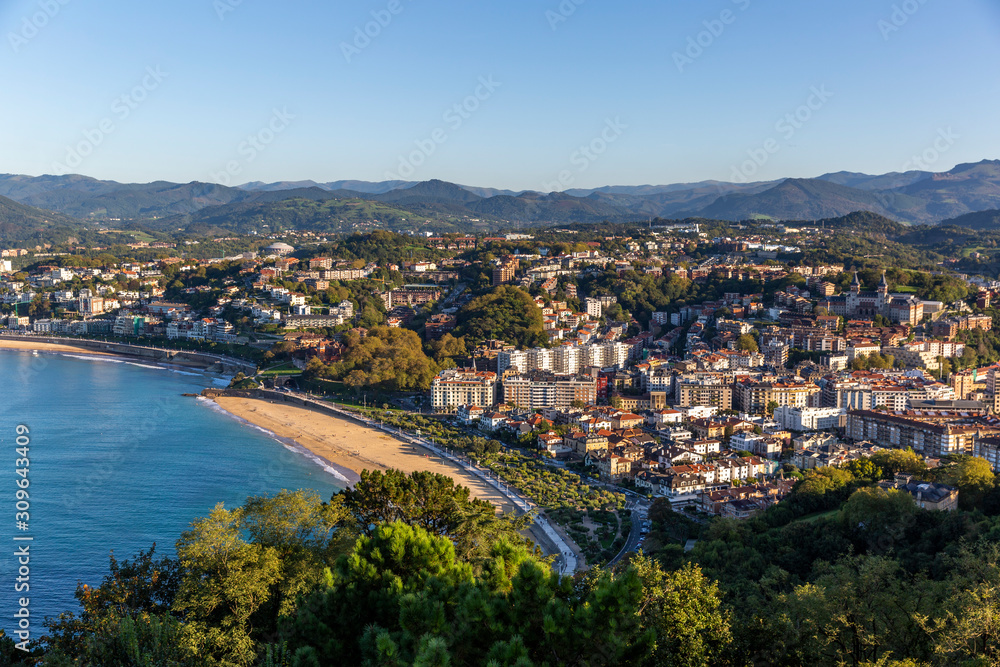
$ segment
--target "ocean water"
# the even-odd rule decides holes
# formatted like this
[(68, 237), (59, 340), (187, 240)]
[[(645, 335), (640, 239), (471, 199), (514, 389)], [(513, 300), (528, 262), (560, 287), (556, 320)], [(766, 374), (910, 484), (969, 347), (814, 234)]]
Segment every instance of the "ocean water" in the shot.
[[(181, 396), (224, 383), (218, 376), (120, 359), (0, 350), (0, 541), (0, 626), (11, 635), (18, 596), (29, 595), (33, 637), (41, 634), (43, 617), (80, 609), (73, 595), (78, 581), (97, 586), (107, 572), (110, 552), (121, 561), (156, 543), (158, 554), (174, 554), (174, 543), (194, 518), (204, 516), (219, 502), (230, 508), (240, 505), (248, 496), (273, 493), (283, 489), (314, 489), (325, 500), (345, 485), (345, 480), (313, 458), (277, 441), (266, 432), (233, 418), (206, 399)], [(26, 532), (16, 526), (16, 430), (20, 423), (29, 428), (30, 521)], [(15, 536), (30, 536), (30, 594), (13, 592), (18, 570)]]

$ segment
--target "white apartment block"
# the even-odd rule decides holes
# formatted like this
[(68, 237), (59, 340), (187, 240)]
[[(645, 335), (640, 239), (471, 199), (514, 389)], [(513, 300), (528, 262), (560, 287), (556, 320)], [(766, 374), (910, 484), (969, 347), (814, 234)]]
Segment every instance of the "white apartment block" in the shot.
[(845, 408), (798, 407), (788, 406), (775, 408), (774, 419), (782, 429), (793, 431), (809, 431), (830, 429), (839, 427), (844, 419), (847, 412)]
[(431, 389), (432, 407), (437, 412), (454, 412), (461, 405), (489, 408), (496, 405), (497, 381), (497, 375), (487, 371), (466, 371), (454, 369), (443, 370), (432, 382)]
[(606, 368), (611, 367), (623, 368), (627, 365), (631, 346), (620, 342), (609, 342), (582, 346), (570, 345), (553, 348), (536, 348), (528, 350), (502, 351), (498, 356), (498, 371), (501, 376), (508, 368), (515, 367), (522, 373), (538, 370), (545, 370), (560, 374), (576, 374), (590, 367)]

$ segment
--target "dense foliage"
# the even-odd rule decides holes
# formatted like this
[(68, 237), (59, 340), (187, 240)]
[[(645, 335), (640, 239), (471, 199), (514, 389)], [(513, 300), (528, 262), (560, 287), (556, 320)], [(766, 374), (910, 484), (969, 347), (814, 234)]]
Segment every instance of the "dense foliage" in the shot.
[(465, 337), (468, 343), (493, 339), (502, 340), (523, 349), (547, 344), (548, 339), (545, 333), (542, 312), (527, 293), (515, 287), (509, 286), (499, 286), (485, 295), (475, 298), (458, 311), (458, 325), (455, 331), (455, 337)]
[(732, 637), (727, 613), (722, 610), (718, 590), (694, 565), (669, 572), (643, 557), (616, 573), (595, 570), (578, 580), (558, 576), (519, 533), (526, 519), (501, 516), (440, 474), (366, 473), (352, 491), (338, 492), (328, 504), (306, 491), (251, 498), (233, 511), (220, 506), (193, 524), (177, 543), (177, 558), (156, 558), (153, 548), (122, 564), (112, 559), (110, 572), (98, 588), (78, 587), (82, 612), (50, 621), (44, 664), (110, 667), (167, 665), (205, 667), (363, 665), (718, 665)]
[(406, 329), (385, 327), (376, 327), (363, 336), (354, 330), (344, 336), (345, 351), (341, 361), (325, 366), (319, 358), (314, 358), (306, 369), (310, 376), (343, 380), (345, 384), (356, 389), (373, 388), (389, 391), (426, 391), (438, 371), (436, 363), (425, 354), (420, 339), (415, 332)]

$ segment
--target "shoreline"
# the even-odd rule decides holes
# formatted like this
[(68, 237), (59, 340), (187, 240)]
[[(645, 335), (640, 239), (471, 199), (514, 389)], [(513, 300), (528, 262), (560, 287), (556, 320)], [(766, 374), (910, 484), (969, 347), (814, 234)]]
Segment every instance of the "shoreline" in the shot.
[(199, 396), (198, 401), (204, 402), (210, 409), (224, 414), (229, 418), (260, 432), (277, 441), (288, 448), (302, 455), (325, 468), (331, 474), (347, 486), (351, 486), (360, 480), (360, 475), (352, 469), (334, 462), (308, 449), (292, 438), (285, 437), (265, 427), (255, 423), (218, 404), (216, 399)]
[(81, 347), (62, 344), (56, 344), (39, 341), (34, 341), (22, 339), (15, 339), (0, 336), (0, 350), (51, 352), (81, 354), (93, 356), (108, 356), (125, 357), (126, 355), (113, 354), (102, 351), (91, 350)]
[(385, 470), (395, 468), (407, 473), (424, 470), (444, 474), (456, 482), (469, 488), (473, 497), (485, 499), (506, 512), (515, 509), (512, 503), (495, 489), (459, 466), (441, 459), (422, 447), (403, 442), (379, 430), (357, 424), (348, 420), (286, 403), (260, 399), (220, 396), (210, 399), (221, 409), (237, 419), (267, 432), (284, 445), (300, 447), (318, 459), (321, 465), (329, 464), (332, 469), (341, 471), (338, 477), (347, 477), (349, 482), (357, 481), (362, 470)]
[[(207, 370), (209, 366), (204, 363), (187, 359), (172, 358), (168, 360), (151, 359), (139, 354), (132, 354), (119, 350), (99, 350), (67, 343), (53, 343), (41, 340), (34, 340), (29, 337), (16, 337), (0, 335), (0, 350), (50, 353), (67, 356), (96, 357), (110, 358), (155, 365), (168, 368), (174, 367), (205, 372), (213, 372)], [(89, 339), (84, 339), (90, 342), (94, 342)], [(226, 373), (217, 373), (222, 376)]]

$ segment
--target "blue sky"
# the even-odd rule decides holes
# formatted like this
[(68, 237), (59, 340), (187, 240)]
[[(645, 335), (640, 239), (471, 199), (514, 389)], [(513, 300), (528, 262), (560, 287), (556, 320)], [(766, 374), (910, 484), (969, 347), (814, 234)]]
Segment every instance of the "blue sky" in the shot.
[(837, 169), (875, 173), (923, 167), (942, 172), (958, 163), (1000, 157), (1000, 74), (1000, 6), (987, 0), (841, 0), (830, 2), (742, 0), (609, 2), (605, 0), (466, 1), (366, 0), (347, 3), (201, 0), (143, 3), (119, 0), (35, 0), (0, 2), (0, 74), (3, 90), (0, 173), (77, 173), (129, 182), (157, 180), (241, 183), (252, 180), (431, 179), (520, 190), (814, 176)]

